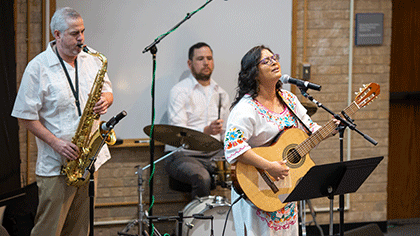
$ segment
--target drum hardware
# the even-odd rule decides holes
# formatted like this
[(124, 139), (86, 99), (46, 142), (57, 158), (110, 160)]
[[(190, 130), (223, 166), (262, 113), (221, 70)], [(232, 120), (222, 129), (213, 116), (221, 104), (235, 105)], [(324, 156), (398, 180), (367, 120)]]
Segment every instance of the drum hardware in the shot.
[[(144, 190), (142, 186), (143, 184), (142, 173), (143, 175), (143, 170), (147, 168), (148, 166), (143, 168), (142, 169), (139, 164), (135, 167), (138, 170), (134, 173), (138, 175), (138, 206), (138, 219), (136, 219), (131, 222), (120, 232), (118, 232), (118, 235), (135, 236), (133, 235), (127, 234), (127, 233), (131, 228), (137, 224), (138, 226), (138, 236), (142, 236), (143, 235), (147, 236), (149, 235), (145, 229), (143, 232), (143, 225), (148, 226), (149, 226), (148, 221), (144, 220), (144, 216), (147, 216), (147, 212), (143, 211), (143, 201), (142, 194)], [(154, 230), (154, 235), (161, 236), (161, 235), (155, 227)]]
[[(127, 225), (123, 232), (128, 232), (129, 228), (140, 222), (145, 222), (144, 217), (151, 221), (168, 221), (177, 220), (177, 236), (197, 234), (195, 235), (205, 235), (199, 232), (199, 230), (209, 230), (208, 224), (202, 223), (210, 219), (211, 221), (211, 230), (215, 221), (217, 225), (221, 225), (216, 230), (223, 227), (224, 220), (224, 216), (230, 207), (230, 203), (223, 197), (219, 196), (212, 196), (194, 199), (183, 211), (178, 212), (178, 216), (161, 217), (155, 216), (149, 216), (143, 212), (142, 195), (143, 190), (142, 185), (142, 171), (150, 166), (150, 164), (142, 168), (135, 166), (139, 169), (136, 173), (139, 177), (139, 218)], [(162, 157), (153, 163), (157, 163), (173, 154), (181, 149), (185, 149), (201, 151), (215, 151), (223, 149), (223, 144), (219, 141), (211, 136), (198, 131), (182, 127), (167, 125), (154, 125), (154, 134), (155, 140), (171, 146), (177, 147), (175, 150)], [(226, 187), (231, 185), (227, 182), (230, 178), (230, 168), (227, 168), (226, 161), (222, 160), (218, 174), (219, 183)], [(146, 134), (150, 134), (151, 126), (146, 126), (143, 130)], [(229, 232), (234, 232), (233, 226), (233, 222), (229, 223)], [(139, 236), (141, 231), (139, 223)], [(187, 234), (185, 234), (184, 230), (188, 230)], [(198, 207), (201, 209), (196, 209)]]
[[(213, 223), (213, 219), (214, 219), (213, 215), (205, 215), (200, 213), (198, 214), (194, 214), (191, 216), (183, 216), (183, 212), (179, 211), (177, 216), (171, 216), (167, 217), (167, 216), (162, 217), (158, 216), (147, 216), (148, 219), (154, 221), (158, 222), (167, 221), (174, 221), (174, 220), (178, 222), (177, 227), (177, 234), (175, 235), (179, 236), (183, 235), (182, 227), (184, 219), (188, 219), (193, 218), (191, 219), (206, 220), (211, 220), (211, 223), (210, 236), (214, 236)], [(193, 224), (189, 224), (189, 227), (193, 228), (194, 226)]]
[(224, 158), (214, 158), (213, 160), (215, 163), (217, 168), (216, 173), (215, 173), (211, 176), (214, 178), (216, 185), (220, 185), (222, 188), (226, 188), (230, 189), (232, 184), (231, 178), (231, 174), (230, 165)]
[[(148, 220), (161, 222), (162, 221), (170, 221), (175, 220), (178, 222), (177, 227), (177, 236), (197, 235), (201, 236), (210, 229), (212, 236), (214, 231), (213, 228), (216, 223), (216, 235), (221, 234), (221, 230), (225, 222), (225, 216), (229, 209), (230, 205), (229, 201), (224, 196), (211, 196), (199, 198), (198, 197), (188, 204), (183, 211), (179, 211), (178, 216), (161, 217), (157, 216), (148, 216), (147, 211), (143, 211), (143, 205), (142, 194), (144, 190), (143, 187), (143, 181), (142, 177), (143, 171), (149, 167), (149, 165), (142, 168), (138, 164), (136, 173), (138, 176), (138, 190), (139, 202), (138, 206), (139, 218), (134, 220), (127, 225), (118, 235), (129, 236), (135, 236), (128, 233), (131, 228), (138, 224), (138, 235), (149, 236), (146, 230), (143, 230), (143, 226), (148, 226)], [(233, 234), (235, 232), (232, 219), (228, 223), (228, 232)], [(168, 157), (181, 148), (182, 146), (154, 162), (156, 163)], [(154, 235), (161, 236), (158, 230), (154, 227)], [(211, 220), (210, 225), (204, 223), (209, 219)], [(185, 211), (187, 216), (183, 216)]]
[[(174, 147), (179, 147), (183, 146), (185, 149), (201, 151), (214, 151), (219, 150), (223, 148), (223, 143), (211, 136), (198, 131), (183, 127), (170, 125), (165, 125), (161, 124), (154, 126), (154, 134), (155, 140)], [(144, 127), (143, 131), (148, 135), (151, 129), (151, 125)]]
[[(198, 131), (183, 127), (170, 125), (165, 125), (161, 124), (154, 126), (154, 136), (156, 140), (165, 144), (176, 147), (186, 149), (200, 151), (206, 151), (208, 152), (220, 150), (223, 148), (223, 143), (211, 136)], [(220, 185), (221, 187), (230, 189), (231, 185), (230, 174), (230, 168), (224, 157), (213, 158), (213, 160), (216, 164), (217, 168), (217, 173), (211, 175), (215, 181), (216, 185)], [(147, 134), (149, 134), (151, 129), (150, 125), (143, 128), (143, 131)], [(161, 160), (160, 158), (156, 163)]]
[[(185, 215), (191, 215), (194, 217), (184, 217), (185, 221), (182, 226), (182, 236), (198, 236), (207, 235), (204, 233), (210, 231), (213, 226), (209, 224), (214, 224), (214, 234), (217, 235), (221, 235), (226, 218), (228, 212), (231, 205), (229, 201), (225, 197), (221, 196), (208, 196), (206, 197), (196, 198), (189, 203), (183, 210)], [(228, 235), (235, 235), (235, 231), (232, 219), (227, 222), (227, 229)], [(208, 217), (208, 218), (213, 217), (213, 222), (209, 222), (205, 220), (202, 220), (199, 218)]]
[[(122, 231), (123, 232), (118, 232), (118, 235), (127, 235), (129, 234), (125, 234), (135, 225), (138, 224), (138, 235), (140, 236), (143, 234), (141, 233), (148, 235), (146, 231), (147, 230), (143, 231), (143, 224), (147, 225), (145, 226), (149, 226), (149, 225), (144, 218), (145, 215), (148, 219), (147, 213), (142, 209), (144, 209), (143, 204), (143, 199), (142, 195), (144, 190), (143, 187), (143, 180), (142, 176), (144, 170), (150, 167), (150, 163), (144, 167), (142, 169), (140, 165), (138, 165), (134, 167), (138, 169), (135, 173), (138, 177), (138, 219), (136, 219), (129, 223)], [(181, 146), (164, 156), (155, 161), (154, 164), (155, 164), (161, 161), (183, 148), (183, 146)], [(158, 229), (154, 228), (154, 235), (161, 236), (161, 234), (156, 230)]]
[(210, 219), (211, 221), (211, 225), (210, 236), (214, 236), (213, 220), (214, 219), (213, 215), (208, 216), (204, 216), (204, 214), (193, 214), (193, 218), (196, 219), (205, 220)]

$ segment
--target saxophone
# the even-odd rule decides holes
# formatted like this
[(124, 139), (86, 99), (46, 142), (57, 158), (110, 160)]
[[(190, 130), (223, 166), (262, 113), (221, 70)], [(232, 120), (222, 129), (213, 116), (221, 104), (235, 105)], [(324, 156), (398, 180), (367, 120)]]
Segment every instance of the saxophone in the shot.
[[(91, 52), (86, 45), (80, 45), (84, 52), (99, 58), (102, 62), (102, 66), (96, 75), (94, 82), (92, 87), (82, 115), (79, 122), (77, 130), (74, 137), (73, 136), (72, 141), (79, 149), (79, 157), (75, 160), (67, 160), (66, 164), (62, 166), (61, 173), (66, 175), (66, 183), (69, 185), (78, 187), (84, 185), (89, 179), (89, 170), (87, 177), (82, 178), (93, 157), (102, 148), (103, 140), (103, 136), (109, 131), (102, 130), (101, 126), (104, 121), (102, 121), (97, 130), (92, 134), (92, 128), (95, 120), (99, 120), (99, 114), (93, 113), (93, 108), (100, 98), (104, 80), (105, 73), (107, 72), (107, 59), (103, 54), (96, 52)], [(112, 145), (116, 143), (116, 138), (114, 130), (111, 130), (105, 141), (108, 145)]]

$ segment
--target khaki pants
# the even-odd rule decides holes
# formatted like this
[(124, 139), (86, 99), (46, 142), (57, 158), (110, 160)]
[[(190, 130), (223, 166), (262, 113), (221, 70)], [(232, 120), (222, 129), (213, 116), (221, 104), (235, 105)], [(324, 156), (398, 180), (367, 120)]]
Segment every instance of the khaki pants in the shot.
[(50, 177), (36, 176), (38, 188), (39, 200), (35, 221), (35, 225), (31, 233), (32, 236), (57, 236), (61, 235), (70, 236), (84, 236), (89, 234), (89, 208), (88, 183), (80, 187), (68, 186), (65, 182), (65, 176), (54, 176)]

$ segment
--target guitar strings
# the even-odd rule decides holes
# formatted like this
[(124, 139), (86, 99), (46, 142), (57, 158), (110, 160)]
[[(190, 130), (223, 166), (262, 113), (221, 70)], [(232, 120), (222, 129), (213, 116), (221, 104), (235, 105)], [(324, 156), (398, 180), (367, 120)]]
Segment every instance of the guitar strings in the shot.
[[(302, 157), (302, 156), (306, 155), (309, 151), (317, 145), (329, 135), (330, 135), (332, 131), (336, 128), (336, 126), (333, 120), (330, 120), (321, 128), (310, 136), (309, 138), (305, 140), (300, 144), (299, 144), (297, 148), (287, 153), (287, 160), (292, 163), (298, 163)], [(358, 105), (354, 102), (349, 106), (347, 108), (343, 110), (346, 114), (351, 115), (355, 113), (358, 109)]]

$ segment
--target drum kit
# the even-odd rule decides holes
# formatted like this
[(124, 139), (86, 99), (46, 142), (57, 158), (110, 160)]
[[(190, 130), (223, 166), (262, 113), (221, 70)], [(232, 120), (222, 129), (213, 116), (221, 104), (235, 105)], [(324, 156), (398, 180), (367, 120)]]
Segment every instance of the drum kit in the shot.
[[(231, 205), (228, 199), (222, 196), (205, 196), (207, 197), (196, 198), (184, 207), (183, 211), (176, 217), (164, 217), (168, 219), (175, 219), (178, 221), (176, 233), (177, 236), (214, 235), (222, 235), (223, 230), (226, 235), (234, 235), (235, 230), (232, 219), (227, 217)], [(154, 133), (154, 139), (165, 144), (176, 147), (175, 150), (160, 158), (154, 162), (155, 164), (163, 160), (181, 149), (186, 149), (200, 151), (215, 151), (223, 149), (223, 143), (209, 135), (201, 132), (183, 127), (168, 125), (156, 125), (153, 127)], [(149, 235), (143, 228), (148, 225), (149, 220), (146, 213), (143, 211), (142, 196), (143, 189), (142, 185), (143, 181), (142, 176), (143, 171), (150, 166), (150, 164), (143, 167), (137, 166), (139, 201), (138, 218), (128, 224), (118, 235), (126, 235), (130, 236), (129, 231), (134, 225), (138, 224), (138, 235)], [(223, 188), (230, 188), (231, 184), (230, 173), (230, 166), (227, 162), (224, 157), (214, 157), (212, 160), (217, 167), (217, 171), (213, 176), (215, 183)], [(146, 126), (143, 130), (148, 135), (151, 130), (151, 126)], [(160, 234), (155, 227), (154, 235), (160, 236)], [(157, 217), (148, 217), (152, 219)]]

